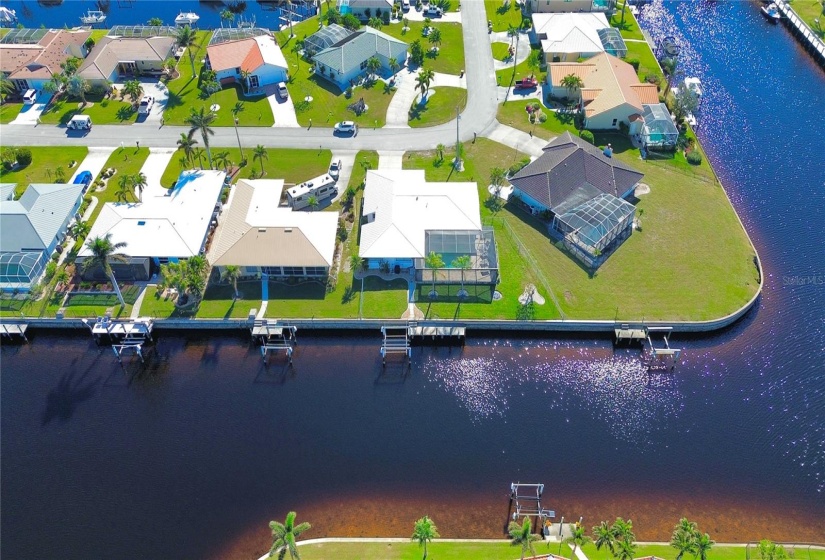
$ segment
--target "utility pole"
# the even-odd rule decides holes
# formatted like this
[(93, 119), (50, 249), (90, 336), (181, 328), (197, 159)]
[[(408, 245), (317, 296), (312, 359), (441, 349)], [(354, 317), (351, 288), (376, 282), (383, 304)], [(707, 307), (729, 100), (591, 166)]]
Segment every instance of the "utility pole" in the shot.
[(460, 146), (460, 117), (461, 119), (460, 110), (460, 106), (456, 105), (456, 116), (457, 114), (456, 123), (456, 154), (455, 169), (458, 170), (461, 168), (461, 156), (459, 152)]

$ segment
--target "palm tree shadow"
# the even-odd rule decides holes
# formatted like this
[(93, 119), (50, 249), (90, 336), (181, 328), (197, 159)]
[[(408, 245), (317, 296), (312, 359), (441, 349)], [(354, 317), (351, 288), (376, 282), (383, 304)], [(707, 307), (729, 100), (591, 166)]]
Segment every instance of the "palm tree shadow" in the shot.
[(42, 418), (41, 426), (45, 426), (55, 418), (65, 421), (69, 420), (80, 403), (89, 399), (95, 394), (100, 378), (83, 383), (89, 369), (74, 380), (76, 371), (68, 372), (62, 376), (56, 388), (50, 391), (47, 396), (46, 405)]

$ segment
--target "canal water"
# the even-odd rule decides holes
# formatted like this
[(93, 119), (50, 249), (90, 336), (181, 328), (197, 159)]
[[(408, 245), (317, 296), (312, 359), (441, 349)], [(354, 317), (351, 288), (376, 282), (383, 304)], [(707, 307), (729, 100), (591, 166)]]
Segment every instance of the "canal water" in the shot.
[(617, 516), (632, 517), (639, 539), (666, 539), (679, 516), (687, 515), (719, 541), (766, 538), (825, 542), (825, 173), (821, 133), (825, 128), (825, 77), (783, 28), (768, 25), (760, 18), (757, 5), (742, 2), (676, 3), (648, 5), (644, 24), (654, 34), (673, 34), (686, 46), (683, 66), (705, 84), (700, 136), (761, 254), (766, 287), (757, 307), (732, 328), (712, 336), (674, 339), (688, 351), (676, 373), (647, 375), (634, 352), (614, 352), (607, 338), (470, 339), (465, 349), (416, 349), (411, 369), (395, 364), (381, 369), (378, 336), (301, 338), (292, 369), (276, 358), (266, 368), (246, 335), (161, 335), (144, 368), (132, 362), (122, 369), (109, 352), (100, 352), (87, 334), (37, 333), (29, 346), (3, 346), (0, 356), (2, 516), (0, 547), (3, 558), (255, 558), (269, 547), (268, 522), (293, 509), (314, 527), (307, 536), (401, 536), (409, 534), (414, 520), (426, 513), (435, 519), (443, 536), (500, 537), (507, 520), (509, 482), (545, 482), (545, 506), (589, 526)]

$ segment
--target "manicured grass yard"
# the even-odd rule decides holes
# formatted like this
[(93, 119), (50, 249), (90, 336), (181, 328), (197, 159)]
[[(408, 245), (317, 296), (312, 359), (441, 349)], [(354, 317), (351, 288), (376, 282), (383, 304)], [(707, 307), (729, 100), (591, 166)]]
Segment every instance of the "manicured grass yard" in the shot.
[(84, 147), (28, 147), (32, 153), (32, 163), (22, 169), (7, 171), (0, 166), (0, 182), (7, 183), (17, 183), (16, 197), (20, 197), (30, 183), (54, 183), (54, 170), (58, 167), (62, 167), (67, 181), (70, 179), (76, 168), (69, 169), (68, 165), (74, 159), (79, 165), (88, 153), (88, 148)]
[[(438, 72), (457, 75), (465, 68), (464, 57), (464, 45), (461, 25), (457, 23), (443, 23), (433, 20), (431, 26), (440, 30), (442, 38), (439, 55), (433, 57), (426, 55), (423, 66)], [(416, 22), (412, 21), (408, 23), (410, 29), (406, 33), (402, 32), (403, 24), (395, 23), (384, 27), (380, 30), (409, 44), (418, 38), (425, 52), (429, 51), (431, 45), (426, 37), (422, 36), (422, 31), (424, 27), (424, 22)]]
[[(655, 556), (664, 560), (675, 560), (678, 552), (675, 548), (665, 545), (639, 545), (634, 553), (635, 558)], [(708, 560), (746, 560), (746, 547), (723, 546), (717, 545), (708, 552)], [(794, 560), (820, 560), (825, 559), (825, 551), (816, 549), (809, 550), (804, 546), (793, 547), (785, 546), (786, 552), (793, 553)], [(592, 544), (586, 544), (581, 548), (589, 560), (612, 560), (610, 553), (604, 548), (600, 551)], [(750, 551), (750, 559), (760, 558), (756, 547), (751, 546)]]
[(528, 132), (533, 131), (533, 135), (547, 139), (553, 138), (568, 130), (576, 136), (579, 132), (574, 125), (574, 117), (572, 113), (558, 113), (550, 110), (543, 106), (541, 110), (547, 115), (547, 120), (543, 123), (531, 124), (528, 120), (527, 106), (539, 100), (531, 100), (529, 101), (509, 101), (499, 105), (497, 117), (500, 123)]
[(463, 110), (466, 105), (467, 97), (467, 90), (462, 88), (446, 87), (431, 88), (426, 104), (421, 105), (417, 100), (411, 106), (409, 123), (410, 127), (428, 127), (451, 121), (456, 115), (456, 106)]
[(9, 123), (15, 119), (18, 115), (23, 106), (23, 103), (5, 102), (0, 106), (0, 124), (5, 124)]
[(3, 293), (0, 297), (0, 317), (39, 316), (43, 301), (33, 301), (28, 298), (22, 299), (13, 297), (9, 294)]
[[(821, 38), (825, 38), (825, 8), (816, 0), (795, 0), (791, 2), (791, 6), (798, 16), (806, 22), (812, 30), (815, 33)], [(819, 26), (816, 25), (815, 19), (819, 19)]]
[[(514, 75), (512, 64), (506, 68), (496, 71), (496, 76), (498, 85), (505, 86), (511, 86), (517, 80), (534, 75), (539, 82), (539, 86), (544, 80), (546, 74), (529, 68), (527, 64), (527, 59), (516, 65), (515, 73)], [(520, 39), (524, 41), (528, 39), (524, 38)], [(533, 49), (537, 50), (541, 49)]]
[(234, 290), (232, 286), (227, 284), (212, 284), (208, 285), (203, 299), (200, 303), (195, 316), (201, 318), (247, 318), (252, 308), (259, 308), (261, 303), (261, 286), (260, 281), (255, 282), (239, 282), (238, 287), (242, 297), (233, 301)]
[(622, 5), (617, 3), (616, 10), (610, 20), (611, 26), (618, 28), (622, 36), (627, 39), (642, 40), (646, 40), (635, 18), (629, 8), (625, 9), (624, 18), (624, 22), (622, 23)]
[(518, 26), (522, 25), (523, 16), (516, 2), (511, 0), (509, 9), (505, 10), (503, 0), (484, 0), (487, 18), (493, 22), (493, 31), (497, 32), (508, 31), (509, 25)]
[[(423, 553), (417, 543), (328, 543), (300, 546), (299, 551), (302, 559), (307, 560), (335, 559), (340, 560), (421, 560)], [(494, 541), (478, 543), (447, 543), (436, 540), (428, 545), (428, 558), (435, 560), (460, 560), (473, 559), (496, 560), (517, 560), (520, 556), (520, 547), (514, 547), (507, 541)], [(537, 554), (545, 553), (546, 546), (538, 541), (535, 545)]]
[(491, 48), (494, 60), (504, 61), (507, 60), (509, 56), (509, 52), (510, 44), (501, 42), (495, 42), (491, 44)]
[[(118, 171), (109, 178), (105, 190), (97, 191), (91, 186), (87, 192), (86, 198), (93, 196), (99, 200), (89, 220), (93, 225), (105, 202), (119, 202), (116, 194), (119, 189), (118, 182), (122, 176), (138, 174), (149, 155), (149, 148), (124, 147), (115, 149), (104, 165), (103, 169), (114, 168)], [(128, 202), (134, 202), (135, 198), (129, 198)], [(99, 175), (96, 179), (100, 179)]]
[(83, 105), (79, 100), (65, 94), (57, 100), (53, 101), (41, 116), (41, 122), (48, 124), (55, 124), (66, 125), (74, 115), (88, 115), (94, 124), (131, 124), (135, 122), (138, 114), (136, 109), (128, 99), (124, 101), (117, 97), (105, 98), (99, 95), (90, 94), (86, 95), (87, 104)]
[[(331, 151), (266, 148), (267, 158), (263, 160), (263, 166), (266, 173), (263, 178), (268, 179), (283, 179), (288, 183), (299, 183), (320, 175), (327, 171), (331, 160)], [(172, 158), (161, 178), (161, 184), (168, 189), (176, 181), (183, 169), (190, 169), (194, 166), (188, 164), (181, 166), (180, 160), (183, 156), (183, 152), (179, 149)], [(239, 173), (238, 178), (249, 178), (253, 172), (261, 172), (261, 160), (253, 160), (253, 152), (251, 147), (244, 147), (244, 156), (247, 160), (247, 164)], [(212, 147), (212, 156), (221, 151), (227, 151), (230, 159), (236, 166), (241, 160), (240, 151), (236, 148), (221, 149)], [(254, 136), (254, 131), (246, 130), (241, 132), (242, 137)], [(204, 153), (203, 164), (207, 166), (207, 159)], [(196, 160), (195, 167), (199, 166)]]
[[(141, 290), (137, 286), (120, 284), (121, 292), (127, 305), (122, 309), (116, 295), (112, 294), (80, 294), (70, 296), (65, 303), (65, 317), (70, 318), (96, 317), (104, 314), (108, 308), (113, 308), (113, 317), (128, 317)], [(45, 309), (43, 317), (54, 318), (60, 308), (65, 294), (61, 292), (56, 292), (51, 295)]]
[(656, 59), (647, 43), (627, 42), (628, 52), (625, 61), (636, 59), (640, 61), (638, 72), (639, 79), (643, 82), (649, 74), (653, 74), (664, 77)]
[(238, 86), (234, 85), (224, 88), (207, 99), (201, 98), (201, 91), (198, 87), (201, 72), (203, 65), (201, 61), (205, 56), (210, 32), (198, 32), (199, 47), (195, 50), (195, 74), (193, 75), (188, 51), (179, 61), (177, 67), (180, 76), (168, 83), (169, 98), (164, 113), (165, 123), (171, 125), (184, 125), (192, 107), (197, 111), (202, 107), (208, 108), (213, 104), (220, 105), (214, 126), (234, 126), (234, 116), (231, 110), (238, 102), (242, 103), (242, 110), (236, 114), (241, 126), (273, 126), (274, 120), (270, 106), (265, 96), (246, 97)]

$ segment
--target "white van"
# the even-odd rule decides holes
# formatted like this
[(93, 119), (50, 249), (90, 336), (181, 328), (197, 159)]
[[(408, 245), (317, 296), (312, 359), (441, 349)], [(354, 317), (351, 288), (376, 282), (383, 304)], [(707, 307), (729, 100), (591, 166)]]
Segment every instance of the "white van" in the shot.
[(23, 96), (24, 104), (29, 105), (36, 103), (37, 97), (37, 93), (35, 89), (28, 89)]
[(92, 130), (92, 123), (91, 118), (87, 115), (76, 115), (71, 118), (66, 127), (73, 130)]

